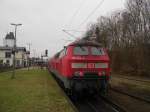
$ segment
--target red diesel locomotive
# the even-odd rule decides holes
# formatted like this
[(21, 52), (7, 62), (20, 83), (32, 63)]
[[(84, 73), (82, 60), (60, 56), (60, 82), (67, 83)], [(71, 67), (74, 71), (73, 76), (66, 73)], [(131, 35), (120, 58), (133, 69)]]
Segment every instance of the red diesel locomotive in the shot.
[(59, 52), (53, 57), (48, 61), (48, 68), (53, 74), (54, 72), (55, 77), (61, 81), (68, 94), (71, 94), (75, 92), (80, 92), (89, 91), (87, 92), (105, 91), (107, 88), (108, 83), (110, 75), (110, 60), (105, 48), (102, 48), (100, 44), (91, 41), (87, 41), (83, 40), (85, 41), (77, 41), (72, 43), (65, 47), (64, 48), (64, 49)]

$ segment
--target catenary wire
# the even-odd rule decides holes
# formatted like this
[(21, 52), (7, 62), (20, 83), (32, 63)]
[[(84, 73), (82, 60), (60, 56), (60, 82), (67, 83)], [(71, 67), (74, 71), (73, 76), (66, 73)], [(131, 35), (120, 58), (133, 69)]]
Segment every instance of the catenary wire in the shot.
[(68, 24), (69, 28), (72, 24), (75, 18), (79, 13), (81, 9), (85, 3), (85, 1), (88, 1), (86, 0), (82, 0), (79, 6), (72, 16), (69, 22), (69, 26)]
[(103, 4), (104, 0), (100, 1), (100, 2), (95, 8), (87, 17), (79, 26), (80, 27), (93, 15), (102, 4)]

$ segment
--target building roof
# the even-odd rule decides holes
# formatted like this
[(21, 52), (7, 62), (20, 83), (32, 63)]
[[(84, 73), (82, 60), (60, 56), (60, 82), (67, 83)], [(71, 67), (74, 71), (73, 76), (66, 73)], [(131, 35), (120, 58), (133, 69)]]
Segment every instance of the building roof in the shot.
[(14, 34), (15, 33), (11, 32), (7, 34), (6, 35), (5, 39), (15, 39)]
[[(14, 48), (12, 47), (0, 46), (0, 50), (12, 50)], [(16, 47), (17, 51), (25, 51), (26, 53), (26, 48), (24, 47)]]

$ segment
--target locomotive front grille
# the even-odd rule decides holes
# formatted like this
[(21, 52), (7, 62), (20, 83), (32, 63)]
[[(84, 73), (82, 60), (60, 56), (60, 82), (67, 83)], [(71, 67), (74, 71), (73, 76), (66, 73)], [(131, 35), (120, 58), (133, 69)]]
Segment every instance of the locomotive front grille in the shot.
[(82, 79), (93, 80), (96, 79), (94, 80), (99, 79), (104, 79), (106, 77), (104, 76), (99, 76), (97, 72), (84, 72), (82, 77), (80, 76), (74, 76), (73, 79)]
[(99, 78), (98, 73), (90, 72), (85, 72), (84, 75), (85, 78)]

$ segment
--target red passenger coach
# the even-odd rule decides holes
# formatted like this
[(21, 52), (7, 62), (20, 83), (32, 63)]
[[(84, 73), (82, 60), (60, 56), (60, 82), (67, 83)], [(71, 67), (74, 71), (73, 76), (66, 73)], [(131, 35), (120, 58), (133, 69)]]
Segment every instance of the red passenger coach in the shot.
[(108, 83), (110, 75), (110, 60), (105, 48), (101, 48), (103, 47), (99, 44), (91, 41), (85, 41), (81, 40), (83, 41), (77, 41), (72, 43), (65, 47), (64, 48), (64, 49), (59, 52), (53, 57), (50, 60), (49, 58), (48, 69), (52, 72), (53, 72), (56, 77), (60, 80), (65, 88), (68, 92), (68, 93), (79, 92), (87, 91), (91, 93), (98, 91), (105, 91), (107, 88)]

